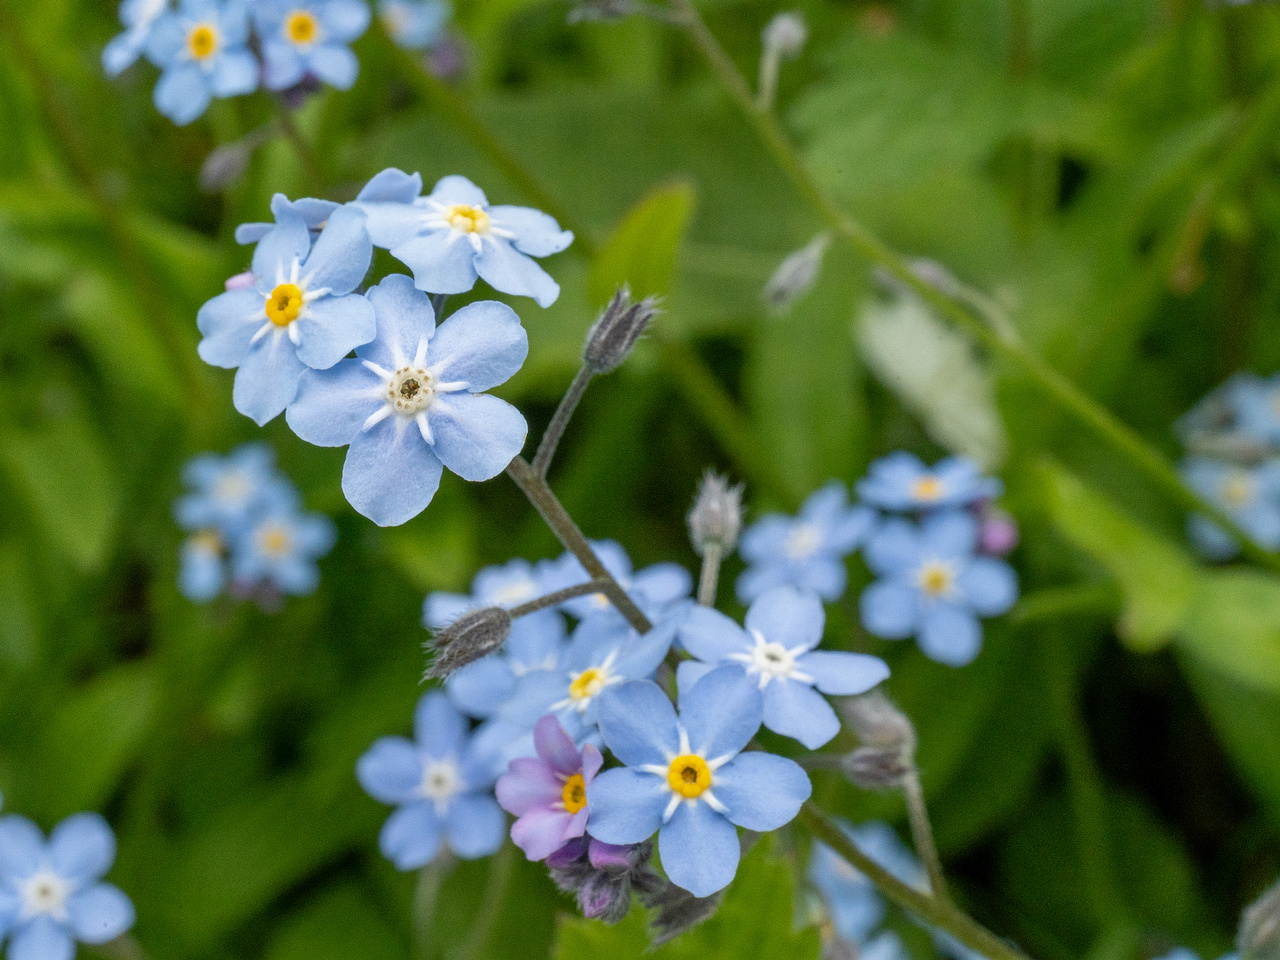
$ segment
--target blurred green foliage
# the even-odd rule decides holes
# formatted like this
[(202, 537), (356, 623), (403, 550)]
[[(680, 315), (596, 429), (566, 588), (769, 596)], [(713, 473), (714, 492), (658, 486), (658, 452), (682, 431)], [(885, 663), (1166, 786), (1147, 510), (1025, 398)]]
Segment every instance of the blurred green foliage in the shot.
[[(505, 479), (472, 486), (448, 476), (429, 511), (400, 529), (378, 531), (347, 508), (339, 489), (342, 452), (303, 445), (278, 421), (261, 432), (230, 407), (231, 375), (197, 360), (194, 313), (248, 257), (231, 239), (236, 223), (264, 218), (272, 192), (346, 199), (383, 166), (471, 176), (497, 203), (530, 201), (406, 72), (376, 27), (356, 45), (363, 73), (353, 92), (317, 94), (298, 117), (320, 167), (311, 172), (283, 139), (258, 150), (243, 179), (218, 196), (199, 193), (196, 174), (208, 153), (272, 118), (265, 95), (216, 104), (201, 122), (176, 130), (151, 107), (149, 66), (106, 81), (97, 57), (117, 26), (111, 0), (0, 0), (0, 770), (6, 806), (48, 825), (77, 809), (102, 809), (121, 835), (115, 879), (139, 905), (138, 938), (156, 960), (236, 957), (293, 960), (639, 956), (644, 929), (636, 916), (612, 932), (567, 918), (572, 905), (513, 851), (450, 871), (430, 925), (415, 922), (415, 877), (397, 874), (375, 848), (384, 810), (355, 786), (353, 762), (376, 735), (406, 730), (422, 666), (419, 604), (428, 589), (462, 589), (481, 564), (556, 553), (553, 539)], [(1280, 6), (1204, 9), (1194, 0), (801, 0), (813, 40), (783, 71), (779, 108), (812, 170), (848, 210), (909, 255), (933, 257), (996, 300), (1031, 347), (1172, 456), (1171, 422), (1232, 370), (1280, 368), (1280, 152)], [(991, 377), (1009, 453), (1001, 466), (1022, 531), (1023, 605), (991, 628), (980, 660), (957, 672), (860, 633), (853, 601), (831, 613), (828, 641), (886, 655), (895, 671), (887, 687), (919, 724), (925, 786), (956, 893), (980, 920), (1042, 959), (1143, 960), (1179, 942), (1214, 957), (1228, 946), (1238, 912), (1280, 869), (1280, 582), (1261, 571), (1206, 568), (1185, 547), (1181, 516), (1130, 467), (1060, 417), (1030, 383), (968, 356), (963, 381)], [(936, 456), (957, 403), (944, 368), (925, 389), (877, 381), (854, 330), (877, 295), (865, 263), (833, 246), (818, 286), (781, 317), (765, 314), (759, 291), (781, 258), (820, 227), (678, 33), (645, 19), (569, 27), (559, 0), (458, 0), (470, 67), (456, 91), (574, 222), (580, 242), (548, 264), (565, 291), (549, 311), (517, 302), (531, 336), (529, 364), (503, 391), (540, 428), (574, 373), (583, 332), (617, 281), (666, 297), (660, 328), (621, 371), (592, 385), (552, 475), (565, 503), (591, 536), (619, 538), (639, 562), (693, 561), (682, 519), (701, 470), (714, 464), (747, 481), (752, 511), (790, 507), (832, 475), (852, 482), (874, 456), (903, 445)], [(195, 608), (174, 589), (178, 536), (169, 514), (184, 459), (265, 434), (311, 507), (331, 513), (341, 528), (318, 594), (269, 615), (228, 601)], [(796, 837), (783, 834), (751, 855), (719, 918), (663, 955), (816, 957)], [(760, 28), (778, 8), (757, 0), (707, 0), (703, 12), (746, 74), (754, 73)], [(818, 776), (815, 795), (829, 811), (902, 821), (901, 802)], [(926, 345), (879, 340), (908, 379)], [(894, 916), (920, 957), (928, 940)]]

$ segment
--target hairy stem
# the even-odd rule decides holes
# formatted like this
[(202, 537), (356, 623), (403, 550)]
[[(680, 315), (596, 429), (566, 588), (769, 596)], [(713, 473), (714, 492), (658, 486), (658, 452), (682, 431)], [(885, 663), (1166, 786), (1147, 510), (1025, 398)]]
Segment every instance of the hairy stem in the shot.
[(608, 581), (604, 580), (593, 579), (585, 583), (563, 588), (512, 608), (509, 612), (512, 618), (516, 619), (575, 598), (604, 592), (608, 586)]
[(643, 634), (653, 626), (598, 558), (589, 542), (542, 477), (538, 476), (528, 462), (517, 455), (505, 470), (547, 523), (565, 548), (575, 556), (593, 579), (601, 582), (603, 593), (634, 629)]
[(722, 555), (722, 551), (720, 545), (714, 541), (705, 545), (702, 561), (698, 593), (698, 603), (704, 606), (711, 607), (715, 606)]
[(594, 371), (585, 362), (577, 373), (561, 401), (551, 421), (543, 435), (532, 463), (532, 468), (538, 477), (545, 479), (559, 442), (576, 408), (594, 375)]
[(443, 881), (453, 864), (453, 857), (446, 851), (419, 871), (414, 895), (413, 912), (414, 956), (420, 960), (425, 960), (431, 953), (431, 932), (436, 914), (439, 896)]
[(908, 812), (910, 826), (916, 850), (926, 869), (934, 896), (945, 904), (950, 902), (941, 862), (934, 839), (918, 770), (912, 764), (902, 780), (902, 788)]
[(505, 843), (498, 855), (491, 860), (489, 874), (476, 921), (468, 935), (466, 949), (461, 953), (462, 960), (477, 960), (484, 957), (512, 875), (513, 861), (515, 846)]

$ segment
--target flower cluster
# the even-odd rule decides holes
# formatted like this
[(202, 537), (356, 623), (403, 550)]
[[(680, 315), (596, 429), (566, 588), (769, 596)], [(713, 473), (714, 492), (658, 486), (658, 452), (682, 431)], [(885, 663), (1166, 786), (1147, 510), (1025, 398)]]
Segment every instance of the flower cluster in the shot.
[(302, 511), (296, 488), (274, 468), (274, 453), (263, 444), (246, 444), (224, 457), (206, 453), (190, 459), (184, 469), (184, 480), (192, 490), (177, 501), (173, 510), (179, 526), (191, 533), (182, 545), (178, 583), (182, 593), (195, 602), (208, 602), (228, 588), (239, 596), (255, 595), (267, 606), (280, 595), (311, 594), (320, 582), (316, 560), (329, 552), (336, 538), (333, 524), (326, 516)]
[(915, 637), (923, 653), (941, 663), (960, 667), (974, 660), (982, 645), (981, 619), (1006, 612), (1017, 598), (1017, 576), (1001, 558), (1015, 546), (1018, 532), (1011, 518), (990, 503), (1002, 491), (999, 481), (983, 475), (975, 463), (963, 457), (948, 458), (929, 468), (912, 454), (898, 451), (875, 462), (856, 488), (860, 503), (851, 505), (844, 485), (834, 481), (810, 497), (795, 518), (773, 513), (762, 518), (744, 532), (740, 552), (749, 565), (736, 582), (739, 598), (747, 602), (784, 583), (807, 590), (830, 602), (843, 596), (847, 587), (846, 558), (858, 548), (876, 579), (861, 595), (861, 622), (868, 631), (887, 640)]
[[(1188, 452), (1180, 467), (1186, 483), (1207, 500), (1221, 508), (1258, 545), (1270, 550), (1280, 549), (1280, 375), (1265, 379), (1246, 373), (1237, 374), (1206, 397), (1178, 423), (1178, 432)], [(1198, 549), (1212, 560), (1227, 560), (1236, 555), (1240, 547), (1232, 536), (1204, 515), (1194, 515), (1188, 519), (1188, 534)]]

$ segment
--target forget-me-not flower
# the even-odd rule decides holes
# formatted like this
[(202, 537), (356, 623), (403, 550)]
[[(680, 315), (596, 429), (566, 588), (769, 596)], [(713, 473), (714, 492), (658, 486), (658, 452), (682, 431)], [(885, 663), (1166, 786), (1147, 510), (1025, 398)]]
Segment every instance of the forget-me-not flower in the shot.
[(1274, 446), (1280, 445), (1280, 374), (1265, 378), (1250, 374), (1237, 374), (1223, 386), (1223, 395), (1228, 408), (1234, 416), (1236, 427), (1245, 434), (1261, 442)]
[(528, 353), (527, 335), (514, 311), (497, 301), (480, 301), (461, 308), (437, 328), (431, 301), (404, 275), (390, 275), (366, 294), (377, 315), (377, 337), (330, 370), (306, 372), (286, 419), (300, 437), (321, 447), (350, 444), (341, 481), (346, 498), (358, 512), (382, 526), (402, 524), (426, 508), (438, 487), (444, 466), (468, 481), (484, 481), (498, 475), (523, 448), (528, 424), (515, 407), (484, 392), (514, 376)]
[(742, 682), (757, 687), (763, 695), (763, 724), (773, 731), (796, 739), (812, 750), (830, 741), (840, 730), (840, 721), (823, 695), (855, 695), (864, 693), (888, 677), (889, 669), (881, 659), (866, 654), (814, 650), (821, 643), (826, 614), (818, 596), (785, 585), (768, 591), (753, 602), (745, 618), (745, 629), (720, 612), (704, 606), (694, 606), (679, 631), (680, 643), (697, 659), (681, 662), (676, 673), (682, 693), (716, 667), (734, 663)]
[(235, 409), (263, 425), (283, 411), (297, 396), (299, 378), (307, 368), (323, 370), (334, 366), (354, 348), (372, 340), (376, 330), (374, 310), (368, 299), (352, 292), (361, 284), (372, 260), (372, 249), (361, 212), (346, 206), (334, 212), (314, 242), (305, 220), (295, 211), (280, 209), (278, 224), (258, 242), (253, 258), (254, 289), (228, 291), (203, 304), (196, 319), (203, 338), (198, 347), (201, 358), (212, 365), (237, 369), (233, 393)]
[(490, 207), (485, 194), (467, 178), (456, 175), (443, 177), (428, 196), (421, 196), (422, 176), (389, 169), (375, 176), (358, 196), (355, 204), (368, 214), (370, 235), (376, 246), (386, 248), (413, 271), (416, 286), (431, 293), (450, 294), (469, 292), (479, 277), (501, 292), (532, 297), (542, 307), (550, 306), (559, 296), (559, 286), (532, 258), (555, 254), (569, 247), (574, 235), (561, 229), (551, 216), (530, 208), (503, 205)]
[(451, 5), (443, 0), (378, 0), (378, 14), (387, 32), (397, 45), (410, 50), (425, 50), (436, 44), (443, 35), (444, 26), (451, 14)]
[(54, 829), (47, 842), (39, 828), (25, 817), (7, 816), (0, 820), (0, 937), (9, 936), (9, 960), (69, 960), (74, 954), (76, 941), (93, 945), (107, 943), (132, 928), (136, 913), (128, 897), (115, 886), (100, 881), (115, 861), (116, 840), (105, 820), (97, 814), (83, 813), (67, 818)]
[(225, 557), (227, 547), (220, 535), (214, 530), (200, 530), (188, 537), (181, 546), (178, 579), (179, 591), (190, 600), (199, 603), (208, 602), (220, 594), (227, 584), (229, 573)]
[(233, 576), (237, 583), (266, 585), (284, 594), (305, 595), (314, 592), (320, 580), (316, 560), (330, 552), (337, 536), (332, 521), (326, 516), (292, 510), (281, 510), (265, 514), (243, 536), (233, 559)]
[(711, 672), (681, 695), (679, 715), (659, 686), (647, 681), (625, 683), (607, 692), (601, 699), (599, 722), (605, 745), (626, 766), (600, 773), (586, 792), (592, 815), (586, 828), (593, 837), (615, 845), (639, 843), (658, 833), (658, 848), (663, 868), (673, 883), (701, 898), (725, 888), (735, 876), (740, 850), (736, 826), (759, 832), (776, 830), (791, 820), (812, 792), (808, 777), (794, 761), (759, 751), (742, 752), (762, 724), (763, 700), (758, 688), (742, 682), (738, 669), (726, 666)]
[(270, 206), (276, 223), (254, 222), (241, 224), (236, 228), (235, 237), (237, 243), (244, 245), (255, 244), (261, 241), (271, 230), (280, 229), (283, 211), (289, 211), (301, 218), (314, 238), (323, 229), (329, 218), (341, 205), (335, 202), (316, 198), (300, 198), (292, 201), (280, 192), (273, 196)]
[(892, 512), (922, 511), (965, 506), (996, 497), (1003, 491), (999, 479), (984, 476), (976, 462), (966, 457), (948, 457), (929, 468), (913, 453), (898, 451), (877, 460), (870, 465), (868, 475), (857, 483), (857, 494), (865, 503)]
[(979, 617), (992, 617), (1008, 610), (1017, 598), (1018, 589), (1015, 571), (1001, 560), (975, 554), (978, 532), (976, 519), (964, 510), (947, 510), (928, 515), (918, 524), (898, 517), (885, 522), (870, 541), (865, 552), (866, 564), (881, 578), (867, 587), (861, 598), (862, 623), (869, 632), (887, 639), (904, 639), (914, 635), (922, 651), (933, 660), (952, 666), (965, 666), (978, 655), (983, 635)]
[(119, 7), (119, 19), (126, 29), (109, 41), (103, 51), (102, 57), (104, 69), (109, 76), (116, 76), (132, 65), (144, 53), (152, 28), (158, 19), (168, 10), (170, 0), (124, 0)]
[(257, 61), (247, 46), (249, 37), (248, 8), (244, 0), (180, 0), (178, 11), (161, 15), (150, 31), (147, 42), (147, 56), (163, 70), (154, 92), (154, 101), (160, 111), (178, 125), (185, 125), (203, 114), (213, 96), (228, 97), (250, 93), (258, 87), (259, 69)]
[(263, 510), (284, 509), (296, 503), (296, 495), (289, 483), (276, 472), (272, 448), (262, 443), (245, 443), (224, 457), (210, 453), (194, 456), (183, 466), (183, 481), (194, 490), (176, 501), (174, 509), (179, 526), (188, 530), (212, 529), (228, 532), (241, 531), (248, 527)]
[(476, 749), (465, 719), (440, 691), (430, 691), (419, 700), (414, 719), (414, 741), (403, 737), (381, 737), (357, 762), (357, 776), (363, 788), (376, 799), (399, 807), (386, 822), (380, 834), (380, 849), (401, 870), (415, 870), (434, 860), (443, 845), (463, 859), (475, 859), (495, 852), (503, 841), (505, 817), (490, 790), (496, 776), (491, 755)]
[(258, 0), (254, 14), (263, 56), (263, 83), (269, 90), (283, 90), (294, 86), (310, 76), (341, 90), (350, 89), (358, 76), (359, 62), (348, 45), (365, 33), (371, 18), (369, 8), (363, 0)]
[[(635, 571), (626, 550), (615, 541), (592, 541), (593, 550), (605, 568), (652, 623), (664, 619), (673, 607), (689, 597), (692, 589), (692, 577), (686, 569), (677, 564), (668, 562), (660, 563)], [(547, 566), (546, 576), (551, 590), (589, 582), (592, 578), (573, 554), (567, 552)], [(626, 622), (603, 593), (597, 593), (567, 601), (561, 606), (580, 620), (596, 617), (607, 617), (621, 627)]]
[[(1270, 550), (1280, 549), (1280, 460), (1270, 459), (1258, 465), (1235, 464), (1199, 456), (1185, 458), (1180, 470), (1188, 485), (1206, 499), (1220, 506), (1258, 545)], [(1188, 532), (1197, 548), (1212, 559), (1225, 560), (1235, 555), (1239, 548), (1234, 538), (1211, 520), (1201, 515), (1193, 515), (1188, 520)]]
[(834, 480), (809, 497), (796, 517), (769, 513), (744, 531), (739, 551), (749, 565), (736, 582), (737, 597), (744, 603), (749, 603), (773, 587), (788, 585), (812, 591), (829, 602), (843, 595), (847, 582), (846, 557), (860, 545), (874, 526), (875, 512), (864, 507), (850, 507), (845, 486)]
[[(874, 884), (827, 845), (819, 841), (812, 846), (807, 875), (810, 883), (817, 889), (831, 918), (836, 935), (855, 946), (864, 943), (885, 919), (885, 903)], [(841, 820), (838, 825), (856, 847), (902, 882), (919, 887), (926, 881), (923, 868), (889, 825), (880, 821), (870, 821), (855, 827)]]

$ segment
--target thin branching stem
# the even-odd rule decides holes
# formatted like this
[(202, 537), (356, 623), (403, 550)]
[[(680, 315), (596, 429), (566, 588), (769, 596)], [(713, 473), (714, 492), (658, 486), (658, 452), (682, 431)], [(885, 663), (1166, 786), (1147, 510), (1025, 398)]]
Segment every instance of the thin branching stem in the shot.
[(545, 480), (551, 462), (562, 437), (576, 408), (594, 375), (594, 371), (585, 362), (575, 376), (560, 403), (538, 446), (532, 465), (534, 472), (541, 478)]
[(576, 598), (604, 592), (607, 588), (608, 581), (593, 579), (587, 582), (563, 588), (514, 607), (508, 611), (513, 620)]
[(698, 603), (704, 606), (714, 607), (718, 588), (720, 567), (722, 558), (722, 550), (720, 544), (713, 541), (705, 545), (702, 560), (698, 594)]
[(902, 787), (915, 848), (925, 867), (934, 896), (944, 902), (950, 902), (940, 857), (934, 839), (919, 773), (913, 763), (902, 778)]

